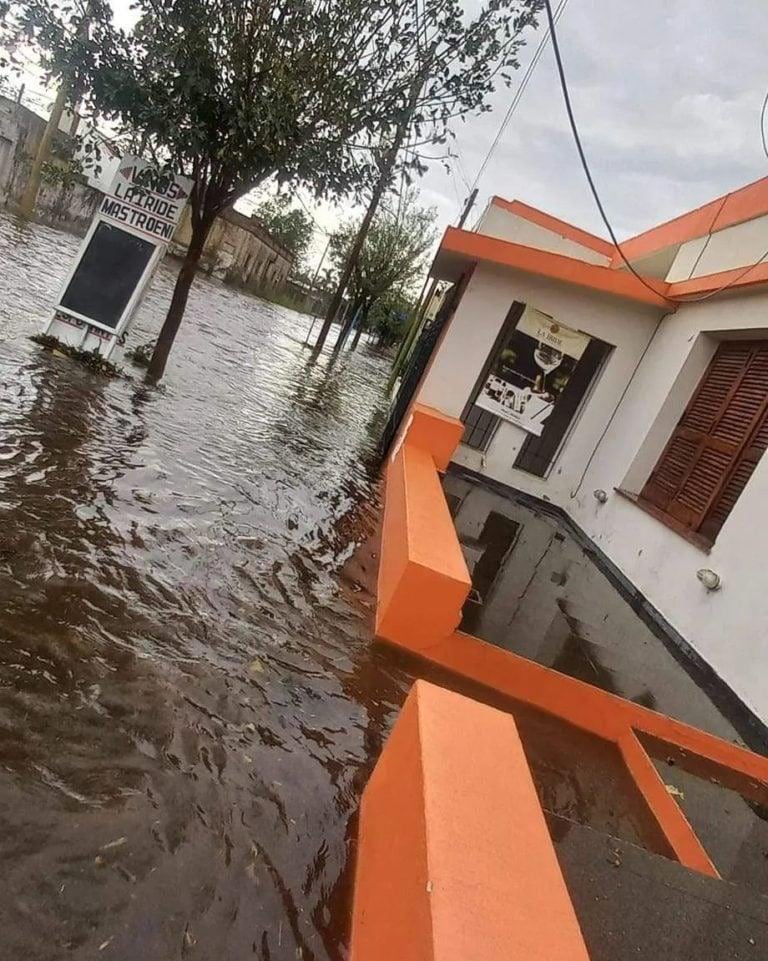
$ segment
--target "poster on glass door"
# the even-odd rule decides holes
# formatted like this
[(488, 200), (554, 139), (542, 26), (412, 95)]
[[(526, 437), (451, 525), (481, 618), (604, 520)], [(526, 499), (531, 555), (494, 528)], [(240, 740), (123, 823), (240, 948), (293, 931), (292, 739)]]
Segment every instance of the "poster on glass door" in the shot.
[(493, 361), (486, 380), (475, 402), (480, 407), (536, 435), (540, 436), (552, 411), (590, 340), (588, 336), (563, 325), (536, 309), (526, 307), (516, 326), (509, 332)]

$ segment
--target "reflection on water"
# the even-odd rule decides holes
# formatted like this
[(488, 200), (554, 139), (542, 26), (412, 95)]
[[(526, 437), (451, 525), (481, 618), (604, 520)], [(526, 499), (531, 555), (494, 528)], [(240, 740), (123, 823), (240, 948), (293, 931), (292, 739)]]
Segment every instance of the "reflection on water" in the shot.
[[(513, 494), (507, 497), (488, 489), (457, 470), (445, 478), (445, 488), (475, 588), (465, 608), (462, 627), (481, 638), (585, 682), (701, 728), (727, 740), (743, 743), (735, 714), (713, 699), (694, 670), (686, 670), (656, 629), (634, 609), (554, 513)], [(557, 732), (534, 738), (522, 723), (521, 729), (545, 810), (663, 853), (663, 849), (632, 799), (636, 791), (627, 781), (623, 761), (611, 766), (610, 750), (599, 752), (582, 736), (579, 744), (571, 733)], [(764, 893), (768, 891), (768, 792), (761, 804), (725, 789), (706, 767), (700, 777), (685, 771), (665, 750), (654, 761), (723, 877)], [(529, 750), (535, 739), (535, 756)]]
[(741, 741), (734, 725), (661, 639), (660, 630), (641, 617), (554, 513), (533, 506), (524, 498), (506, 497), (463, 476), (459, 469), (446, 477), (444, 485), (475, 588), (463, 612), (462, 628), (490, 642), (641, 705), (662, 712), (727, 739)]
[[(301, 346), (307, 319), (204, 280), (197, 285), (162, 388), (148, 391), (139, 380), (106, 381), (30, 343), (78, 246), (76, 239), (0, 218), (0, 830), (0, 921), (4, 957), (25, 958), (332, 959), (342, 957), (348, 906), (350, 813), (406, 686), (406, 677), (369, 646), (369, 627), (339, 588), (337, 570), (349, 552), (349, 516), (359, 502), (375, 496), (369, 460), (372, 430), (384, 408), (385, 361), (365, 351), (313, 366)], [(139, 315), (132, 342), (147, 340), (159, 325), (170, 297), (172, 270), (164, 266)]]

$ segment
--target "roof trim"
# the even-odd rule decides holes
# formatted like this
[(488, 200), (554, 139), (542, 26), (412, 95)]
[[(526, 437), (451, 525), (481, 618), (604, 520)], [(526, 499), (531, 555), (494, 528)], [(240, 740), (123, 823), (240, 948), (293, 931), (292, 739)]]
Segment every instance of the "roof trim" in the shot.
[(671, 283), (668, 288), (668, 296), (680, 300), (681, 304), (686, 303), (685, 297), (700, 294), (712, 294), (745, 288), (762, 284), (768, 281), (768, 262), (755, 264), (751, 267), (739, 267), (682, 281)]
[[(718, 198), (702, 206), (656, 226), (621, 243), (621, 250), (630, 261), (637, 261), (669, 247), (678, 246), (689, 241), (768, 214), (768, 176)], [(623, 262), (619, 253), (614, 252), (612, 267), (620, 266)]]
[(651, 291), (631, 273), (618, 271), (606, 266), (593, 265), (580, 260), (497, 239), (489, 236), (448, 226), (443, 237), (436, 258), (443, 252), (463, 256), (470, 260), (487, 262), (587, 288), (609, 295), (669, 309), (673, 306), (666, 296), (668, 284), (657, 281), (659, 293)]
[(596, 235), (590, 233), (534, 207), (515, 199), (510, 201), (495, 195), (491, 199), (491, 204), (507, 211), (587, 248), (602, 254), (609, 258), (613, 258), (617, 251), (612, 243)]

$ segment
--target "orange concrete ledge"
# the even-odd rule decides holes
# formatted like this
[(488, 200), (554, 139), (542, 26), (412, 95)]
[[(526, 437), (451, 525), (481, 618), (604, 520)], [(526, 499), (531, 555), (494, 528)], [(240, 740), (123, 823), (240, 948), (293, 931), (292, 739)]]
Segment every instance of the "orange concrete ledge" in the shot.
[(362, 797), (350, 953), (351, 961), (559, 961), (589, 961), (586, 947), (557, 861), (514, 720), (510, 715), (421, 681), (414, 685)]
[(385, 509), (378, 583), (378, 596), (375, 631), (378, 637), (395, 642), (405, 642), (412, 650), (423, 650), (442, 640), (459, 625), (463, 605), (469, 593), (471, 581), (453, 526), (434, 461), (430, 453), (410, 443), (407, 438), (391, 460), (387, 472)]
[(462, 608), (471, 587), (471, 581), (441, 486), (438, 470), (446, 468), (463, 432), (462, 422), (417, 403), (389, 460), (386, 476), (386, 495), (379, 566), (375, 631), (378, 637), (397, 643), (403, 640), (413, 650), (424, 650), (454, 631), (460, 622)]
[(423, 406), (413, 416), (389, 462), (379, 575), (376, 626), (377, 636), (424, 658), (428, 662), (553, 716), (618, 746), (629, 773), (655, 819), (671, 855), (689, 868), (717, 877), (716, 868), (678, 805), (669, 795), (648, 755), (674, 756), (680, 766), (698, 776), (715, 777), (718, 782), (761, 804), (768, 804), (768, 759), (735, 745), (460, 632), (456, 631), (471, 582), (439, 479), (433, 449), (442, 463), (450, 458), (450, 444), (458, 440), (457, 422)]
[(591, 289), (611, 296), (629, 299), (670, 310), (673, 306), (667, 295), (668, 285), (663, 281), (649, 277), (645, 284), (630, 273), (603, 266), (589, 264), (584, 261), (448, 226), (444, 235), (433, 266), (440, 277), (440, 263), (459, 257), (470, 261), (483, 261)]
[(438, 471), (445, 472), (464, 432), (464, 424), (457, 419), (444, 414), (440, 411), (422, 404), (415, 404), (407, 429), (407, 442), (430, 453)]

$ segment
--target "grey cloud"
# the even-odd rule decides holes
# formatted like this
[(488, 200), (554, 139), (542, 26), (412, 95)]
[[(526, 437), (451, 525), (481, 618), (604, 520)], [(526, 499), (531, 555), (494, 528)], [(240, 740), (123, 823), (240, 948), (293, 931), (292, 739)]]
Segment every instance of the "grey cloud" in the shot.
[[(559, 34), (576, 115), (593, 172), (613, 224), (620, 237), (639, 231), (767, 174), (768, 164), (759, 141), (759, 112), (768, 84), (764, 47), (768, 36), (768, 5), (762, 0), (735, 0), (730, 4), (709, 0), (572, 0), (560, 23)], [(587, 187), (570, 134), (550, 51), (542, 58), (518, 110), (481, 182), (480, 208), (492, 193), (521, 199), (604, 235), (605, 231)], [(456, 144), (470, 179), (475, 175), (513, 93), (498, 90), (492, 113), (456, 126)], [(448, 222), (456, 216), (456, 195), (445, 172), (433, 168), (423, 181)], [(541, 36), (540, 31), (530, 36), (518, 81)]]

